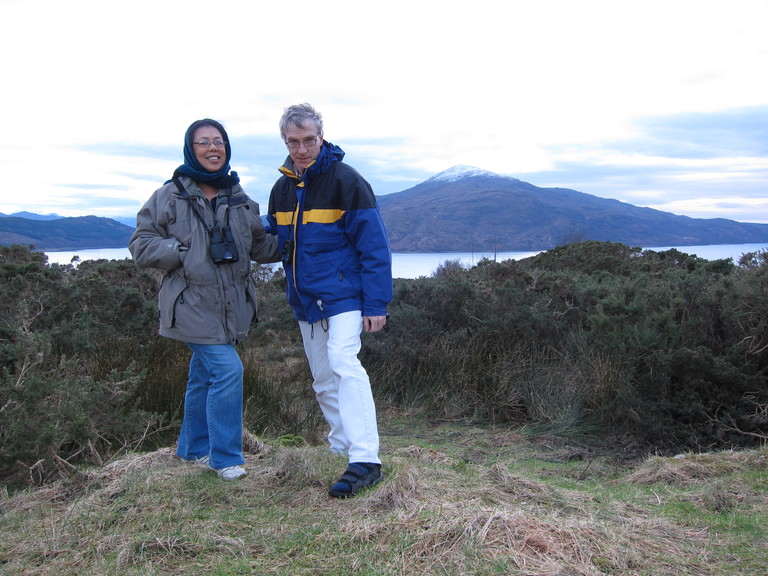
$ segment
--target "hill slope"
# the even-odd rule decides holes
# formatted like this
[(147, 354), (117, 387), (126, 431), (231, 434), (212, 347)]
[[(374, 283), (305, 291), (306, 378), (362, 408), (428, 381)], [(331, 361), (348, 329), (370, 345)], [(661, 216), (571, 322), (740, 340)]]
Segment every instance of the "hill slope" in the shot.
[(594, 240), (618, 242), (633, 246), (669, 246), (754, 243), (768, 241), (768, 224), (751, 224), (722, 219), (694, 219), (561, 188), (541, 188), (513, 178), (466, 167), (456, 167), (439, 174), (408, 190), (378, 197), (378, 201), (389, 232), (393, 252), (482, 252), (549, 249), (572, 241)]
[(47, 251), (101, 248), (117, 248), (126, 247), (133, 232), (132, 228), (119, 223), (112, 219), (93, 216), (63, 218), (52, 220), (33, 220), (28, 218), (12, 217), (0, 217), (0, 245), (9, 245), (14, 244), (31, 245), (40, 250)]
[(329, 498), (325, 492), (345, 462), (321, 447), (286, 447), (264, 444), (246, 455), (247, 478), (230, 484), (198, 466), (178, 461), (171, 448), (123, 457), (101, 468), (79, 471), (67, 480), (0, 500), (0, 571), (4, 574), (44, 576), (80, 576), (84, 574), (129, 574), (208, 575), (263, 574), (300, 576), (355, 574), (386, 576), (494, 574), (607, 575), (652, 574), (656, 576), (762, 574), (766, 564), (765, 531), (760, 528), (766, 509), (766, 451), (717, 453), (676, 459), (653, 457), (640, 462), (626, 462), (623, 457), (571, 446), (551, 436), (537, 445), (508, 430), (458, 425), (429, 429), (421, 421), (383, 435), (385, 477), (379, 486), (345, 502)]
[[(616, 242), (634, 246), (686, 246), (716, 244), (739, 244), (768, 242), (768, 224), (742, 223), (725, 219), (697, 219), (640, 207), (563, 188), (541, 188), (514, 178), (472, 168), (457, 166), (436, 175), (408, 190), (378, 197), (393, 251), (411, 253), (454, 252), (539, 251), (576, 241), (592, 240)], [(92, 216), (54, 219), (27, 213), (15, 215), (0, 217), (0, 245), (20, 244), (31, 245), (44, 251), (126, 247), (133, 228), (113, 219)]]

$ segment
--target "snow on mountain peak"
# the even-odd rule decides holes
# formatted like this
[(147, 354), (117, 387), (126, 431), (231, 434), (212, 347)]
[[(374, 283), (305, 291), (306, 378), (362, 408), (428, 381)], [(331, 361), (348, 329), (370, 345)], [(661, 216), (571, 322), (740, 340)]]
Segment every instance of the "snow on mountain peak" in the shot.
[(441, 181), (452, 182), (460, 180), (465, 178), (477, 176), (490, 176), (494, 177), (498, 175), (491, 172), (475, 167), (463, 165), (456, 165), (429, 178), (428, 181), (433, 181), (437, 180)]

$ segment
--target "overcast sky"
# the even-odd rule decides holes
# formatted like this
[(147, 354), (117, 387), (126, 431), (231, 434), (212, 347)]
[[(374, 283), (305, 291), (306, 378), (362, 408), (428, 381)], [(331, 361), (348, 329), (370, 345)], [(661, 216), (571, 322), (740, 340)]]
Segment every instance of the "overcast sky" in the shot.
[(405, 190), (454, 165), (467, 165), (514, 177), (542, 187), (562, 187), (687, 216), (768, 222), (768, 0), (522, 0), (392, 0), (381, 2), (136, 0), (120, 3), (97, 0), (0, 0), (0, 41), (3, 45), (0, 111), (4, 136), (0, 140), (3, 180), (0, 213), (24, 211), (65, 215), (132, 216), (182, 161), (183, 133), (193, 120), (211, 116), (226, 125), (233, 146), (232, 168), (240, 174), (245, 190), (264, 207), (286, 153), (277, 123), (285, 105), (307, 101), (323, 113), (326, 139), (344, 148), (347, 161), (366, 177), (379, 195)]

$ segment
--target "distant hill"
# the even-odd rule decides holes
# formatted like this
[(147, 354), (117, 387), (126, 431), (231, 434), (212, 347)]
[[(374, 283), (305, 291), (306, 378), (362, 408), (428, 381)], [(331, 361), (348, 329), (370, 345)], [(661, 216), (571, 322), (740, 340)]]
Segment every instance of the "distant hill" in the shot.
[(117, 217), (111, 218), (114, 220), (122, 224), (130, 227), (135, 230), (136, 224), (136, 215), (128, 217)]
[(633, 246), (680, 246), (757, 243), (768, 241), (768, 224), (741, 223), (725, 219), (697, 219), (635, 206), (615, 200), (602, 198), (564, 188), (541, 188), (517, 179), (469, 167), (458, 166), (434, 176), (414, 187), (402, 192), (379, 196), (378, 200), (388, 231), (393, 252), (477, 252), (543, 250), (574, 241), (594, 240), (618, 242)]
[(0, 245), (22, 244), (34, 246), (37, 250), (50, 251), (126, 247), (134, 229), (111, 219), (93, 216), (36, 220), (24, 217), (7, 216), (0, 218)]
[(8, 215), (0, 213), (0, 217), (17, 217), (29, 219), (34, 220), (50, 220), (59, 219), (63, 217), (58, 215), (52, 214), (42, 215), (25, 211), (21, 211), (23, 212), (18, 212)]
[[(633, 246), (688, 246), (718, 244), (740, 244), (768, 242), (768, 224), (742, 223), (725, 219), (698, 219), (640, 207), (563, 188), (541, 188), (514, 178), (464, 166), (457, 166), (438, 174), (411, 189), (378, 197), (393, 251), (405, 253), (539, 251), (576, 241), (593, 240), (617, 242)], [(135, 217), (112, 219), (90, 216), (74, 218), (19, 213), (0, 218), (0, 244), (30, 244), (44, 251), (126, 247), (135, 225)]]

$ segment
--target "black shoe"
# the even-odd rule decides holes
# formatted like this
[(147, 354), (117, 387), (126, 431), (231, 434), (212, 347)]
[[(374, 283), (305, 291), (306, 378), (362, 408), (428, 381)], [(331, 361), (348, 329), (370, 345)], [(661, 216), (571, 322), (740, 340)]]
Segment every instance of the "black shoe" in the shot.
[(345, 498), (353, 496), (364, 488), (370, 487), (379, 482), (383, 478), (380, 464), (366, 463), (350, 463), (344, 473), (332, 487), (329, 492), (330, 496), (338, 498)]

